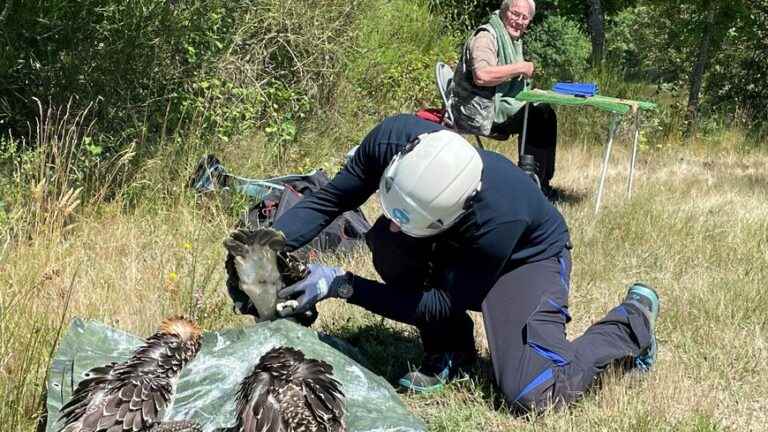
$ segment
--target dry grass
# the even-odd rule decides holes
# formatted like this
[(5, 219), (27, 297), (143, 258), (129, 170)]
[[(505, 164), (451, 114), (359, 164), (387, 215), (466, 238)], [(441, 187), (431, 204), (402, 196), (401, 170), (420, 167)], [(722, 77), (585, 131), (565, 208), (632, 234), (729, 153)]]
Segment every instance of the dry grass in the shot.
[[(406, 403), (436, 431), (510, 430), (601, 430), (764, 431), (768, 409), (768, 296), (764, 287), (768, 274), (768, 154), (739, 152), (726, 143), (715, 148), (693, 147), (641, 152), (635, 193), (631, 201), (624, 198), (626, 149), (619, 144), (609, 174), (603, 212), (594, 216), (593, 201), (601, 155), (598, 147), (573, 144), (560, 150), (556, 183), (567, 197), (559, 206), (569, 222), (575, 245), (571, 308), (574, 319), (568, 335), (577, 335), (621, 299), (627, 283), (640, 278), (656, 286), (662, 297), (662, 312), (658, 329), (661, 350), (657, 370), (645, 377), (610, 377), (601, 392), (591, 395), (570, 410), (533, 419), (514, 419), (498, 407), (498, 398), (482, 367), (474, 378), (448, 386), (445, 391), (427, 396), (404, 395)], [(25, 240), (0, 248), (0, 388), (4, 395), (0, 419), (5, 431), (32, 431), (40, 411), (41, 384), (61, 325), (74, 316), (92, 317), (138, 334), (148, 334), (164, 315), (181, 312), (195, 316), (207, 330), (248, 322), (231, 314), (224, 286), (222, 241), (232, 221), (219, 209), (195, 205), (192, 197), (181, 193), (171, 203), (146, 205), (126, 215), (118, 201), (78, 216), (76, 227), (64, 233)], [(324, 304), (317, 328), (346, 338), (366, 352), (372, 369), (392, 380), (419, 358), (420, 350), (414, 330), (334, 300)], [(333, 260), (369, 277), (375, 276), (368, 255), (362, 252)], [(478, 324), (478, 343), (483, 349), (482, 326)], [(365, 210), (374, 215), (376, 205), (369, 204)]]

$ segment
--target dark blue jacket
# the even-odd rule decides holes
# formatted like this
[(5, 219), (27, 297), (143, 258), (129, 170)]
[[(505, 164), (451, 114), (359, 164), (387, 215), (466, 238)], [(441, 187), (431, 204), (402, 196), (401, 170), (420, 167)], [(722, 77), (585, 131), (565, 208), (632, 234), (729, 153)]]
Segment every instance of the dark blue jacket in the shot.
[[(503, 274), (519, 265), (558, 256), (569, 241), (568, 229), (561, 214), (541, 193), (528, 175), (502, 155), (491, 151), (479, 150), (483, 164), (482, 187), (471, 208), (455, 225), (434, 237), (436, 243), (450, 243), (455, 252), (449, 268), (441, 269), (441, 286), (435, 288), (449, 295), (440, 295), (441, 310), (477, 310), (485, 295)], [(327, 186), (303, 200), (276, 221), (275, 228), (285, 232), (290, 250), (298, 248), (312, 240), (323, 228), (343, 212), (361, 206), (378, 188), (381, 175), (394, 156), (408, 143), (421, 134), (444, 129), (441, 125), (420, 119), (412, 115), (398, 115), (386, 119), (371, 131), (362, 142), (354, 156)], [(383, 305), (370, 303), (390, 302), (381, 294), (387, 291), (380, 283), (355, 277), (355, 294), (350, 301), (379, 312)], [(396, 300), (391, 307), (400, 308), (411, 302), (417, 315), (427, 306), (429, 293), (413, 286), (413, 298)]]

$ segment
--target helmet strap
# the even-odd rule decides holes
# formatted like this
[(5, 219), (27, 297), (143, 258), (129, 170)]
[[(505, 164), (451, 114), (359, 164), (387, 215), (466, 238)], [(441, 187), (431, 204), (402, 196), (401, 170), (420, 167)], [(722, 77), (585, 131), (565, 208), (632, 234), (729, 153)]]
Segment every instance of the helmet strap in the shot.
[(466, 211), (470, 210), (474, 203), (477, 196), (481, 189), (482, 183), (480, 183), (474, 192), (471, 193), (466, 199), (463, 205), (463, 210)]

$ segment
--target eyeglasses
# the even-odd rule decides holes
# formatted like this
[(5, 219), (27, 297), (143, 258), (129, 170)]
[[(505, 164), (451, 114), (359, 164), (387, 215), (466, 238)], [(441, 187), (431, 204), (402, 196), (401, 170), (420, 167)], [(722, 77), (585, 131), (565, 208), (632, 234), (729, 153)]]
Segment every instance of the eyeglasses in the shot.
[(510, 8), (506, 12), (508, 19), (517, 21), (528, 22), (531, 18), (527, 15), (518, 11), (514, 10)]

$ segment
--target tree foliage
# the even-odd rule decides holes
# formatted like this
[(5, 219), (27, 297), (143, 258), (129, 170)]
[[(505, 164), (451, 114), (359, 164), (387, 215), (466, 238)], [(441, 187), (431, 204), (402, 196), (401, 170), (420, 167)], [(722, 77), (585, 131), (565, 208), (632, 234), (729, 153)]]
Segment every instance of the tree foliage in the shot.
[[(716, 109), (721, 109), (757, 122), (768, 118), (768, 84), (768, 22), (768, 0), (754, 0), (748, 6), (741, 18), (728, 30), (720, 51), (713, 62), (704, 90), (705, 102)], [(756, 124), (755, 129), (761, 126)]]
[[(435, 97), (430, 69), (436, 60), (450, 61), (457, 54), (466, 32), (483, 23), (502, 0), (426, 0), (412, 4), (369, 0), (311, 2), (307, 0), (147, 0), (136, 2), (109, 0), (51, 0), (43, 2), (10, 0), (0, 5), (0, 134), (24, 135), (34, 121), (37, 108), (30, 98), (36, 97), (48, 104), (62, 106), (74, 97), (73, 109), (95, 103), (96, 129), (119, 142), (184, 126), (204, 130), (222, 138), (259, 126), (278, 142), (293, 140), (300, 120), (321, 107), (333, 106), (337, 84), (346, 78), (383, 111), (416, 106)], [(655, 86), (679, 103), (687, 99), (694, 80), (701, 82), (700, 111), (707, 116), (758, 122), (766, 118), (765, 102), (768, 0), (687, 0), (674, 3), (662, 0), (599, 0), (605, 23), (604, 54), (610, 70), (618, 66), (629, 81)], [(540, 0), (525, 43), (527, 56), (537, 63), (539, 86), (557, 79), (578, 79), (587, 73), (584, 58), (589, 2), (581, 0)], [(402, 9), (400, 15), (375, 14), (384, 2)], [(708, 50), (703, 50), (701, 40), (709, 40)], [(673, 106), (682, 114), (686, 106)], [(432, 20), (436, 14), (447, 18)]]
[(350, 15), (358, 2), (331, 0), (319, 7), (309, 0), (207, 0), (179, 1), (151, 0), (136, 2), (109, 0), (53, 0), (42, 2), (6, 2), (10, 9), (0, 31), (0, 126), (23, 134), (34, 114), (32, 96), (63, 106), (73, 95), (83, 106), (98, 101), (96, 114), (103, 132), (119, 136), (138, 127), (156, 131), (191, 121), (224, 137), (229, 132), (263, 124), (277, 131), (284, 113), (300, 115), (332, 93), (332, 84), (342, 69), (341, 53), (347, 45), (346, 31)]
[(557, 80), (575, 80), (582, 79), (587, 68), (590, 54), (590, 42), (579, 24), (567, 17), (553, 15), (547, 17), (536, 26), (532, 28), (525, 37), (525, 49), (526, 55), (536, 66), (536, 76), (537, 86), (547, 88)]

